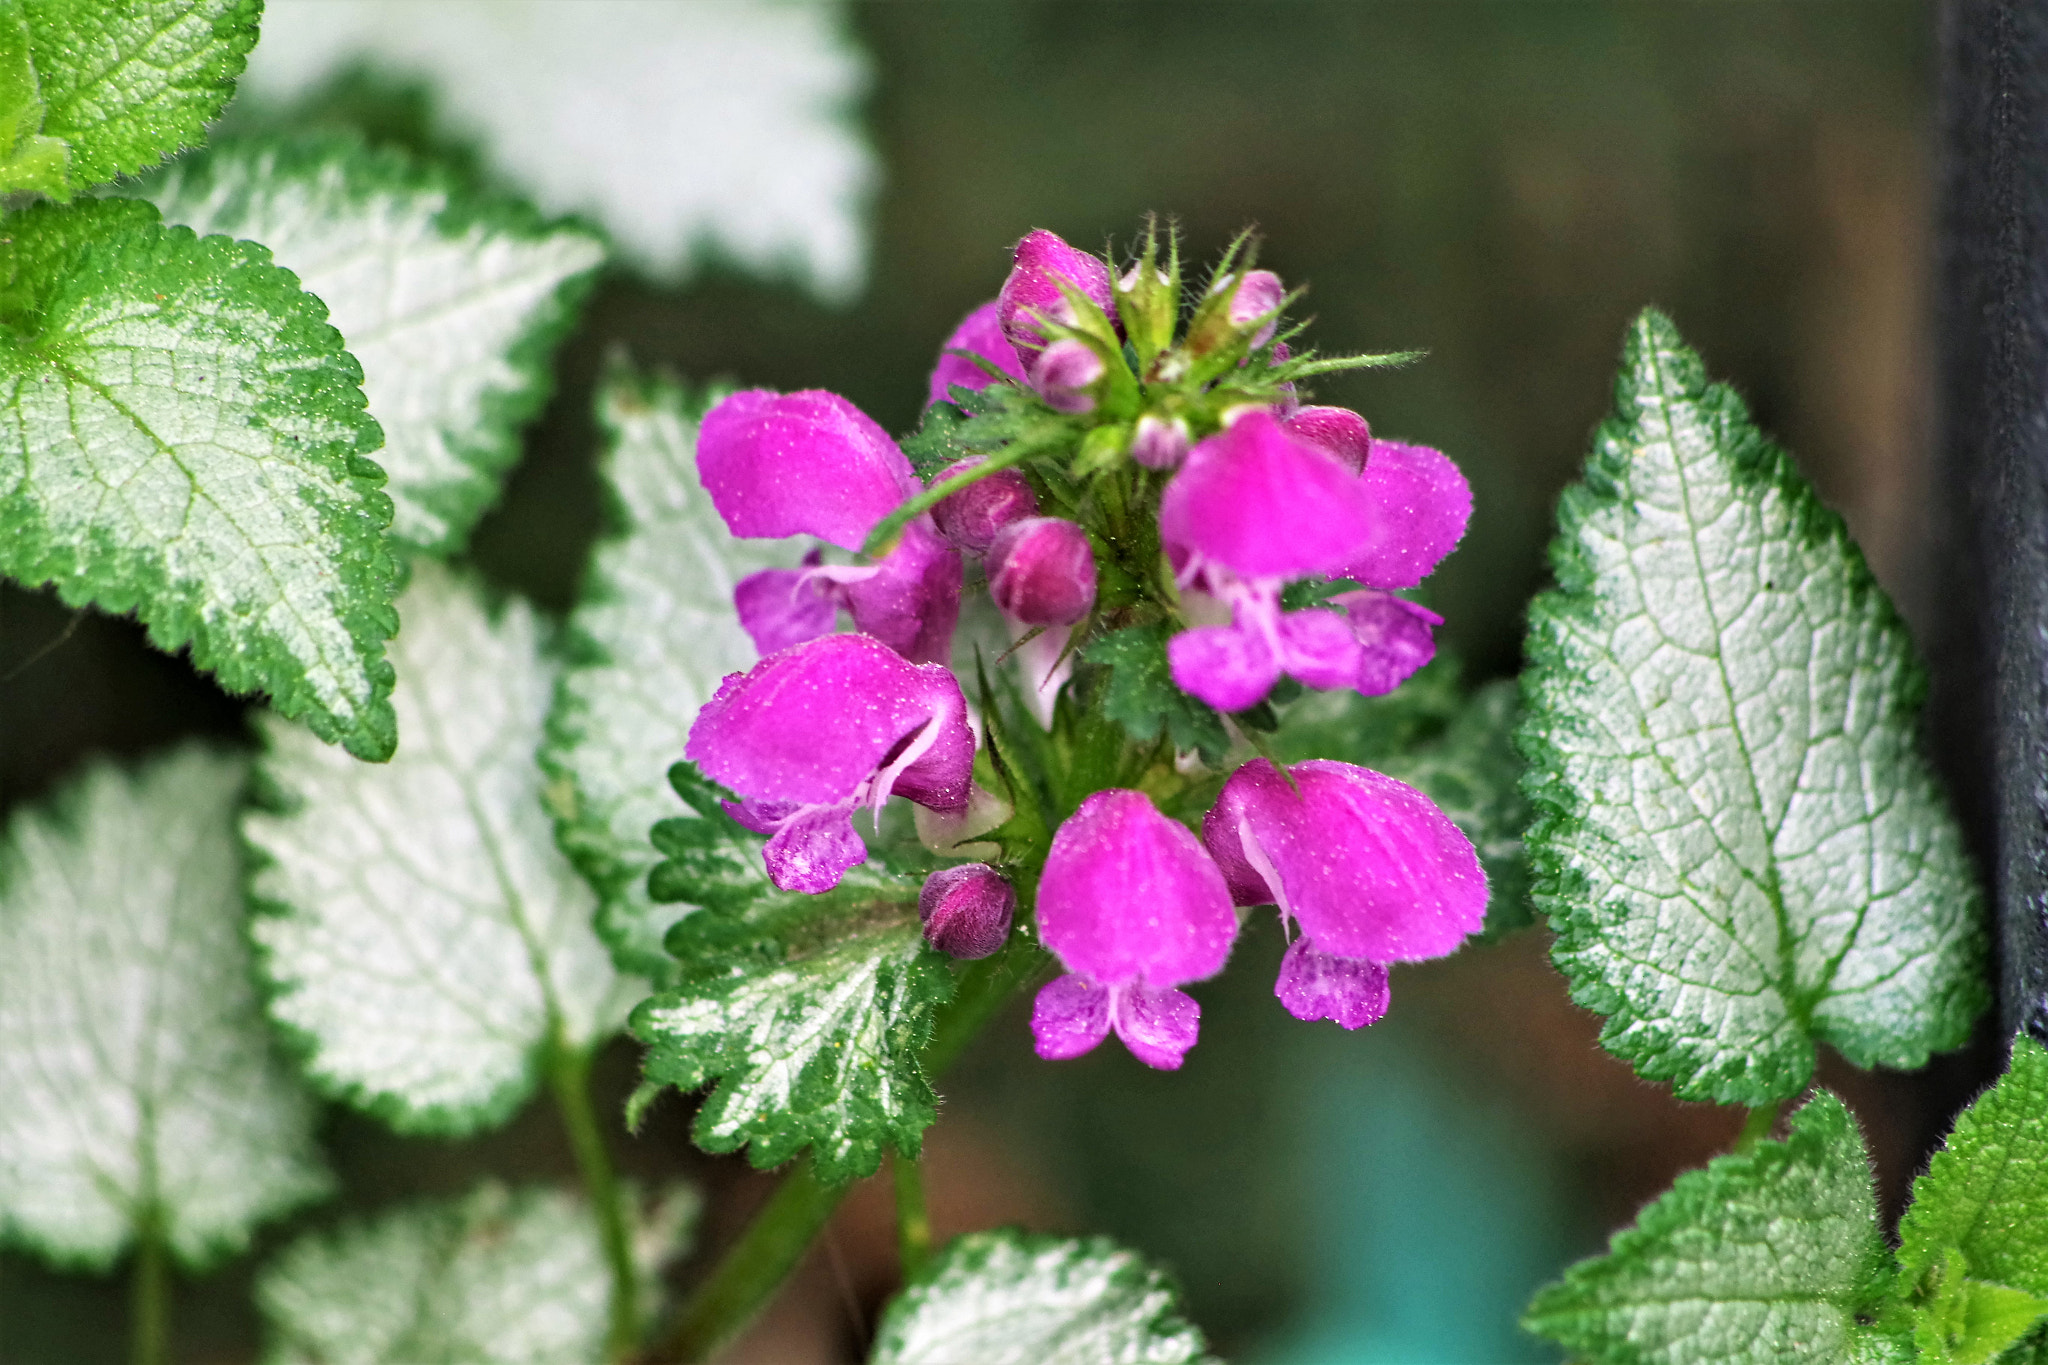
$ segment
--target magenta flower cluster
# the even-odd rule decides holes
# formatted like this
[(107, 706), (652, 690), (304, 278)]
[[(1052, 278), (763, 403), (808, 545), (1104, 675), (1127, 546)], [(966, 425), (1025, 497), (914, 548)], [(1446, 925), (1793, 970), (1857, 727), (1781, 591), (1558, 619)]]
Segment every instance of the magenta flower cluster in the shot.
[[(948, 664), (970, 562), (1013, 627), (1086, 631), (1098, 616), (1098, 528), (1042, 512), (1043, 489), (1025, 468), (960, 461), (933, 482), (976, 477), (907, 522), (879, 557), (827, 564), (823, 547), (858, 553), (884, 519), (925, 490), (897, 443), (850, 403), (832, 393), (749, 390), (726, 397), (703, 418), (697, 445), (701, 484), (734, 535), (821, 541), (795, 567), (758, 572), (737, 584), (734, 606), (763, 657), (750, 672), (729, 676), (693, 725), (685, 756), (738, 796), (727, 809), (765, 839), (767, 872), (780, 889), (821, 894), (868, 855), (853, 817), (897, 795), (958, 821), (969, 809), (976, 741), (964, 695)], [(1388, 965), (1448, 954), (1483, 920), (1488, 888), (1469, 840), (1422, 793), (1367, 768), (1320, 760), (1281, 769), (1262, 758), (1235, 769), (1195, 834), (1131, 788), (1094, 791), (1058, 825), (1045, 852), (1030, 923), (1065, 970), (1038, 993), (1031, 1022), (1041, 1057), (1075, 1057), (1115, 1033), (1142, 1062), (1172, 1070), (1196, 1041), (1200, 1007), (1182, 988), (1223, 969), (1246, 906), (1275, 905), (1290, 939), (1275, 992), (1294, 1016), (1361, 1028), (1388, 1008)], [(1167, 643), (1171, 677), (1182, 690), (1227, 713), (1257, 705), (1284, 675), (1312, 688), (1387, 693), (1433, 657), (1436, 615), (1404, 598), (1461, 539), (1472, 501), (1462, 475), (1436, 450), (1376, 439), (1356, 412), (1297, 404), (1291, 380), (1267, 386), (1274, 399), (1212, 412), (1163, 400), (1118, 418), (1135, 486), (1153, 489), (1162, 583), (1186, 625)], [(1164, 389), (1221, 345), (1241, 370), (1254, 351), (1277, 377), (1289, 353), (1276, 331), (1288, 296), (1278, 277), (1259, 269), (1220, 274), (1180, 353), (1167, 355), (1151, 285), (1038, 230), (1022, 240), (1002, 292), (961, 321), (930, 378), (934, 404), (996, 384), (1016, 385), (1046, 412), (1085, 423), (1113, 402), (1148, 402), (1124, 359), (1128, 345)], [(1018, 900), (1003, 867), (972, 861), (932, 874), (919, 907), (929, 940), (957, 957), (985, 957), (1009, 941)], [(1313, 607), (1285, 610), (1282, 594), (1300, 580), (1349, 580)]]

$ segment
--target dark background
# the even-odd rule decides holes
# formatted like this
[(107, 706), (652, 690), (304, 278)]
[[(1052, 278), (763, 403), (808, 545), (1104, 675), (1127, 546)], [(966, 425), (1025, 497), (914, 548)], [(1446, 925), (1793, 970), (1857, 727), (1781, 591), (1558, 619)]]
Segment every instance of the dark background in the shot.
[[(1624, 322), (1646, 303), (1666, 308), (1844, 515), (1919, 632), (1961, 607), (1926, 589), (1936, 16), (1919, 2), (1057, 4), (1010, 2), (858, 5), (851, 20), (876, 69), (863, 119), (882, 162), (869, 288), (844, 311), (714, 268), (681, 290), (610, 279), (561, 357), (559, 390), (474, 554), (488, 573), (564, 611), (598, 519), (589, 398), (609, 347), (686, 376), (838, 390), (898, 432), (913, 424), (936, 346), (961, 314), (996, 291), (1018, 235), (1043, 225), (1088, 248), (1128, 243), (1147, 211), (1173, 215), (1200, 262), (1249, 224), (1263, 233), (1262, 263), (1307, 286), (1322, 350), (1429, 349), (1420, 366), (1330, 381), (1318, 397), (1363, 410), (1377, 432), (1440, 445), (1465, 467), (1478, 499), (1471, 535), (1432, 584), (1448, 640), (1475, 681), (1517, 669), (1522, 605), (1541, 582), (1551, 506), (1604, 410)], [(928, 1147), (939, 1232), (1000, 1221), (1113, 1233), (1179, 1268), (1197, 1319), (1227, 1358), (1320, 1364), (1443, 1365), (1555, 1358), (1512, 1326), (1526, 1293), (1733, 1136), (1739, 1113), (1677, 1104), (1599, 1052), (1534, 933), (1396, 974), (1393, 1016), (1358, 1036), (1287, 1020), (1268, 994), (1278, 935), (1249, 935), (1231, 972), (1204, 990), (1204, 1041), (1178, 1076), (1148, 1073), (1112, 1048), (1058, 1069), (1033, 1062), (1018, 1018), (994, 1028), (953, 1079)], [(88, 751), (141, 752), (191, 730), (241, 736), (241, 707), (122, 622), (68, 612), (48, 596), (0, 588), (0, 803), (33, 799)], [(742, 1355), (773, 1363), (852, 1359), (893, 1276), (886, 1187), (862, 1191)], [(354, 1212), (494, 1175), (569, 1178), (567, 1151), (545, 1111), (479, 1143), (405, 1142), (338, 1110), (325, 1129)], [(0, 1255), (0, 1363), (121, 1359), (122, 1287)], [(1864, 1119), (1891, 1204), (1984, 1059), (1973, 1055), (1909, 1078), (1823, 1067)], [(686, 1105), (670, 1099), (621, 1157), (642, 1176), (695, 1175), (712, 1195), (706, 1238), (730, 1237), (763, 1181), (688, 1150)], [(180, 1292), (180, 1358), (243, 1362), (257, 1340), (244, 1263)], [(365, 80), (313, 101), (314, 110), (417, 145), (437, 145), (428, 105)], [(264, 1234), (258, 1252), (338, 1214), (331, 1205)], [(631, 1087), (635, 1061), (619, 1044), (604, 1069), (615, 1097)]]

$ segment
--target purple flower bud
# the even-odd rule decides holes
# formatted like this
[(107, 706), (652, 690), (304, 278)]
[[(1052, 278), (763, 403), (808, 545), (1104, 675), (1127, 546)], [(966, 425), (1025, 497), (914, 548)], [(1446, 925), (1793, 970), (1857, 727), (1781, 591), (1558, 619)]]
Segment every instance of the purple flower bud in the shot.
[(1283, 430), (1330, 453), (1355, 475), (1366, 467), (1372, 444), (1369, 428), (1364, 418), (1354, 411), (1337, 407), (1309, 406), (1298, 409), (1280, 421)]
[(702, 485), (735, 536), (771, 539), (807, 533), (849, 550), (859, 549), (874, 524), (920, 490), (908, 461), (884, 430), (842, 397), (816, 389), (781, 395), (761, 388), (731, 394), (705, 414), (698, 433), (697, 464)]
[(1073, 414), (1090, 412), (1098, 402), (1093, 388), (1104, 376), (1107, 368), (1100, 356), (1086, 342), (1070, 338), (1056, 341), (1047, 346), (1032, 364), (1029, 374), (1031, 386), (1057, 411)]
[(1436, 449), (1375, 439), (1360, 483), (1376, 510), (1369, 538), (1343, 574), (1376, 589), (1408, 588), (1419, 584), (1462, 539), (1473, 506), (1470, 487), (1456, 465)]
[(1028, 360), (1045, 346), (1047, 340), (1032, 314), (1072, 325), (1076, 320), (1056, 281), (1063, 280), (1099, 305), (1113, 319), (1115, 315), (1110, 273), (1105, 261), (1074, 248), (1050, 231), (1039, 229), (1025, 235), (1016, 248), (1013, 268), (997, 298), (1000, 329), (1021, 357)]
[(1268, 411), (1253, 411), (1196, 445), (1163, 494), (1159, 524), (1163, 540), (1248, 578), (1289, 578), (1330, 573), (1349, 565), (1375, 538), (1376, 503), (1361, 483), (1329, 455), (1284, 431)]
[(1072, 521), (1047, 517), (1033, 517), (1009, 524), (994, 538), (985, 560), (991, 597), (1006, 615), (1027, 625), (1070, 625), (1085, 619), (1094, 604), (1097, 582), (1092, 549), (1085, 531)]
[[(1230, 321), (1241, 327), (1274, 312), (1284, 301), (1286, 290), (1279, 276), (1271, 271), (1253, 270), (1245, 275), (1232, 300), (1228, 315)], [(1263, 346), (1273, 336), (1276, 326), (1275, 322), (1267, 322), (1252, 339), (1253, 347)]]
[(949, 388), (956, 386), (979, 392), (995, 381), (986, 370), (967, 359), (949, 352), (968, 351), (989, 361), (1021, 384), (1024, 380), (1023, 368), (1015, 349), (1004, 336), (999, 319), (999, 301), (992, 299), (970, 312), (947, 339), (929, 381), (929, 402), (949, 401)]
[(1037, 904), (1040, 938), (1069, 971), (1042, 989), (1034, 1008), (1033, 1028), (1038, 1054), (1049, 1059), (1074, 1056), (1093, 1048), (1113, 1028), (1142, 1062), (1172, 1070), (1196, 1039), (1199, 1006), (1173, 987), (1215, 974), (1226, 960), (1238, 925), (1223, 877), (1190, 831), (1160, 814), (1141, 791), (1111, 789), (1088, 796), (1055, 834), (1042, 873)]
[[(931, 515), (939, 534), (967, 554), (983, 555), (1002, 527), (1037, 513), (1038, 505), (1030, 483), (1021, 471), (1013, 468), (999, 471), (944, 498), (932, 508)], [(931, 480), (935, 486), (982, 463), (979, 457), (949, 465)]]
[(986, 863), (969, 863), (933, 871), (927, 878), (920, 893), (919, 908), (926, 940), (936, 949), (958, 959), (977, 959), (989, 956), (1002, 947), (1010, 929), (1017, 897), (1009, 882)]
[(1422, 793), (1380, 773), (1335, 761), (1313, 760), (1290, 768), (1294, 783), (1263, 758), (1241, 766), (1226, 783), (1204, 822), (1204, 840), (1239, 904), (1275, 903), (1325, 955), (1378, 963), (1419, 960), (1448, 954), (1482, 925), (1487, 901), (1487, 883), (1469, 839)]
[(815, 639), (772, 655), (746, 673), (728, 675), (692, 725), (684, 754), (710, 778), (739, 794), (726, 808), (746, 826), (770, 837), (764, 853), (771, 878), (779, 888), (815, 894), (833, 888), (846, 870), (867, 856), (850, 819), (862, 804), (877, 810), (892, 793), (935, 809), (959, 810), (967, 803), (975, 744), (959, 684), (943, 666), (910, 663), (870, 636), (844, 633)]
[(1442, 623), (1442, 617), (1417, 604), (1380, 591), (1364, 590), (1332, 597), (1331, 605), (1343, 608), (1360, 649), (1358, 672), (1352, 685), (1363, 695), (1374, 696), (1388, 694), (1435, 657), (1433, 629)]
[(1171, 469), (1179, 465), (1191, 447), (1191, 434), (1185, 420), (1179, 417), (1165, 417), (1149, 413), (1140, 417), (1135, 425), (1130, 452), (1133, 459), (1142, 466), (1157, 470)]

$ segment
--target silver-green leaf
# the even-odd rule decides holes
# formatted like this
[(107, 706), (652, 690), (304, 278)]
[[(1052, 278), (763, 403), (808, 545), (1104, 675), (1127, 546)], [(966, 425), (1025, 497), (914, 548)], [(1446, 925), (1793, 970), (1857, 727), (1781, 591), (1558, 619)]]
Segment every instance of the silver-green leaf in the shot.
[(245, 761), (192, 745), (156, 759), (132, 774), (96, 763), (44, 804), (17, 812), (0, 847), (0, 1155), (0, 1231), (62, 1263), (105, 1266), (147, 1225), (180, 1258), (197, 1268), (242, 1248), (253, 1225), (325, 1193), (330, 1185), (310, 1140), (313, 1105), (273, 1045), (251, 978), (234, 816), (246, 779)]
[(893, 1300), (883, 1316), (869, 1365), (1182, 1365), (1209, 1360), (1202, 1334), (1180, 1315), (1178, 1290), (1163, 1271), (1106, 1238), (1073, 1239), (1008, 1231), (974, 1233), (956, 1239)]
[(477, 586), (430, 561), (420, 561), (401, 605), (407, 626), (393, 647), (401, 678), (394, 700), (409, 738), (389, 765), (355, 765), (273, 718), (262, 726), (269, 749), (259, 766), (263, 807), (245, 816), (243, 833), (261, 856), (252, 884), (262, 910), (253, 925), (275, 1017), (304, 1043), (313, 1081), (407, 1130), (461, 1133), (500, 1122), (531, 1092), (540, 1048), (586, 1048), (615, 1029), (623, 1012), (619, 981), (590, 925), (594, 896), (552, 842), (534, 757), (554, 681), (535, 614), (516, 599), (491, 612)]
[(227, 143), (173, 165), (142, 189), (172, 223), (261, 242), (321, 300), (363, 371), (363, 387), (386, 440), (379, 457), (395, 507), (392, 533), (410, 546), (445, 555), (460, 549), (479, 516), (491, 505), (519, 451), (519, 427), (537, 411), (550, 386), (549, 359), (605, 254), (595, 233), (573, 224), (547, 223), (525, 204), (464, 191), (450, 176), (391, 149), (370, 150), (355, 138), (331, 137)]
[(611, 497), (614, 533), (598, 547), (568, 631), (568, 657), (542, 751), (559, 841), (601, 896), (599, 928), (621, 969), (657, 979), (671, 978), (677, 963), (663, 948), (663, 934), (689, 907), (655, 904), (647, 894), (647, 875), (659, 859), (647, 836), (653, 823), (679, 814), (666, 769), (684, 749), (689, 727), (724, 675), (751, 667), (759, 657), (732, 607), (737, 580), (761, 568), (793, 565), (787, 545), (734, 539), (699, 485), (695, 465), (695, 420), (688, 396), (673, 382), (642, 377), (621, 366), (609, 375), (598, 397), (598, 416), (609, 442), (603, 470)]
[[(590, 1209), (581, 1200), (560, 1191), (484, 1185), (462, 1200), (414, 1205), (329, 1234), (307, 1235), (291, 1245), (265, 1270), (257, 1287), (258, 1303), (269, 1325), (269, 1365), (598, 1365), (603, 1360), (611, 1279)], [(651, 1290), (654, 1271), (679, 1250), (697, 1207), (687, 1190), (663, 1203), (635, 1236), (635, 1258)]]
[(1921, 682), (1904, 628), (1846, 532), (1726, 386), (1712, 385), (1667, 318), (1646, 312), (1628, 336), (1613, 415), (1601, 428), (1583, 482), (1564, 494), (1552, 557), (1559, 586), (1532, 603), (1521, 746), (1531, 763), (1526, 788), (1538, 815), (1527, 840), (1538, 900), (1557, 932), (1554, 954), (1580, 1004), (1607, 1016), (1602, 1041), (1647, 1078), (1669, 1081), (1682, 1098), (1764, 1104), (1796, 1095), (1811, 1078), (1817, 1042), (1828, 1042), (1857, 1064), (1911, 1067), (1963, 1042), (1988, 997), (1981, 899), (1951, 814), (1915, 742)]

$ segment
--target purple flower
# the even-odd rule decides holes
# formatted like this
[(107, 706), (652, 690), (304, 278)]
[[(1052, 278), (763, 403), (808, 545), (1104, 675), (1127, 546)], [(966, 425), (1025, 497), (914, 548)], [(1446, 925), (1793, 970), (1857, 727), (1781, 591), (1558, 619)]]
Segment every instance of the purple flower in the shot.
[(989, 956), (1002, 947), (1010, 929), (1017, 898), (1009, 882), (987, 864), (975, 862), (941, 869), (928, 875), (919, 897), (919, 909), (926, 939), (936, 949), (958, 959), (977, 959)]
[(992, 299), (970, 312), (947, 339), (929, 381), (929, 403), (949, 401), (949, 389), (956, 386), (977, 392), (996, 382), (985, 369), (967, 359), (949, 352), (966, 351), (984, 358), (1021, 384), (1024, 380), (1024, 372), (1016, 351), (1004, 335), (999, 319), (999, 300)]
[(1196, 447), (1163, 494), (1160, 529), (1184, 587), (1199, 588), (1230, 606), (1232, 624), (1186, 630), (1168, 643), (1174, 681), (1185, 691), (1227, 711), (1255, 704), (1284, 673), (1310, 686), (1385, 690), (1421, 665), (1413, 626), (1395, 631), (1384, 607), (1282, 613), (1280, 591), (1291, 579), (1332, 574), (1352, 576), (1374, 588), (1413, 586), (1458, 541), (1470, 508), (1470, 493), (1456, 467), (1435, 451), (1375, 441), (1362, 475), (1345, 466), (1364, 429), (1332, 409), (1308, 409), (1303, 431), (1292, 430), (1267, 412), (1252, 411)]
[(873, 638), (858, 633), (825, 636), (773, 654), (747, 673), (728, 675), (692, 725), (684, 754), (711, 779), (735, 791), (741, 799), (725, 805), (737, 821), (770, 838), (763, 852), (771, 879), (781, 889), (815, 894), (833, 888), (847, 868), (864, 861), (867, 852), (853, 829), (852, 816), (863, 804), (876, 811), (892, 793), (937, 810), (958, 811), (967, 805), (975, 743), (958, 683), (943, 666), (910, 663)]
[(988, 550), (986, 565), (990, 594), (998, 607), (1008, 616), (1024, 625), (1069, 626), (1083, 620), (1092, 608), (1097, 588), (1095, 563), (1087, 533), (1074, 522), (1058, 518), (1034, 517), (1011, 523), (998, 534)]
[[(858, 550), (873, 526), (920, 489), (908, 461), (887, 434), (845, 399), (819, 390), (786, 394), (753, 389), (731, 395), (708, 412), (699, 431), (697, 458), (701, 482), (735, 536), (760, 538), (810, 534), (845, 549)], [(879, 638), (913, 662), (945, 662), (957, 620), (963, 569), (958, 554), (943, 542), (925, 517), (909, 522), (896, 548), (872, 565), (832, 566), (807, 556), (803, 569), (761, 571), (738, 584), (734, 600), (743, 625), (765, 655), (832, 630), (838, 606), (849, 609), (857, 629)]]
[[(1233, 298), (1228, 313), (1229, 321), (1241, 327), (1274, 312), (1280, 307), (1285, 297), (1286, 289), (1278, 275), (1268, 270), (1253, 270), (1246, 273)], [(1254, 348), (1264, 345), (1274, 334), (1277, 323), (1270, 321), (1259, 329), (1251, 343)], [(1218, 281), (1218, 288), (1228, 288), (1228, 278)]]
[(1016, 247), (1013, 268), (997, 297), (1000, 331), (1026, 362), (1046, 345), (1046, 339), (1033, 314), (1071, 326), (1078, 320), (1058, 284), (1062, 280), (1095, 302), (1113, 321), (1115, 317), (1110, 272), (1104, 261), (1072, 247), (1050, 231), (1038, 229), (1026, 235)]
[(1373, 1022), (1385, 1011), (1387, 963), (1445, 956), (1482, 925), (1487, 901), (1487, 884), (1470, 841), (1425, 795), (1391, 778), (1354, 765), (1319, 759), (1292, 766), (1289, 777), (1263, 758), (1240, 767), (1226, 783), (1204, 822), (1204, 840), (1240, 906), (1274, 902), (1285, 921), (1298, 925), (1302, 935), (1286, 957), (1275, 991), (1296, 1018), (1332, 1018), (1349, 1029)]
[(1363, 695), (1376, 696), (1391, 692), (1435, 656), (1433, 629), (1442, 623), (1442, 617), (1417, 604), (1384, 592), (1369, 589), (1336, 595), (1330, 605), (1343, 608), (1360, 647), (1358, 671), (1352, 686)]
[(1032, 1022), (1037, 1053), (1048, 1060), (1077, 1056), (1096, 1047), (1113, 1028), (1137, 1058), (1155, 1068), (1174, 1070), (1197, 1038), (1199, 1006), (1175, 987), (1216, 974), (1226, 961), (1238, 924), (1223, 876), (1188, 829), (1162, 816), (1141, 791), (1111, 789), (1088, 796), (1054, 835), (1040, 881), (1036, 908), (1041, 939), (1068, 971), (1042, 989), (1035, 1003)]
[[(962, 551), (977, 556), (985, 554), (998, 532), (1011, 523), (1037, 514), (1038, 504), (1029, 481), (1019, 469), (1002, 469), (946, 497), (933, 507), (931, 515), (940, 534)], [(934, 487), (983, 463), (981, 457), (961, 460), (941, 470), (932, 480)]]
[(1366, 467), (1373, 441), (1366, 420), (1354, 411), (1337, 407), (1308, 406), (1299, 408), (1282, 420), (1280, 426), (1289, 434), (1317, 446), (1335, 457), (1356, 476)]
[(1029, 373), (1030, 383), (1051, 408), (1061, 412), (1076, 414), (1092, 411), (1097, 402), (1096, 386), (1106, 372), (1105, 362), (1087, 342), (1069, 338), (1052, 342), (1033, 360)]

